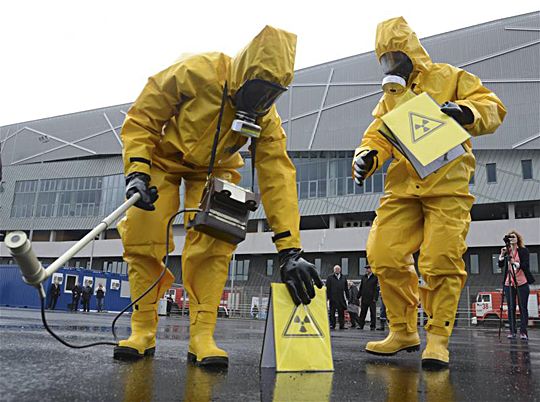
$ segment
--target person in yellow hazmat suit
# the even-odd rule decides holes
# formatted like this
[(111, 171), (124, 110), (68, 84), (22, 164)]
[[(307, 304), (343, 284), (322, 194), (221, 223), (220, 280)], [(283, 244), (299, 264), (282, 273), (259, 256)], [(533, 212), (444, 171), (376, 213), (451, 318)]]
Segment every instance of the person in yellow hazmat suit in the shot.
[[(218, 137), (213, 176), (236, 184), (241, 180), (237, 169), (243, 166), (243, 159), (238, 151), (249, 139), (235, 131), (234, 124), (238, 119), (250, 129), (250, 136), (257, 136), (254, 157), (263, 206), (274, 234), (272, 239), (279, 253), (281, 279), (287, 286), (294, 302), (308, 304), (315, 295), (314, 285), (323, 286), (314, 266), (301, 257), (295, 168), (286, 152), (286, 137), (274, 102), (293, 80), (296, 36), (283, 30), (267, 26), (234, 58), (218, 52), (186, 56), (151, 78), (129, 110), (122, 129), (123, 151), (127, 198), (140, 192), (141, 198), (118, 225), (124, 248), (124, 260), (128, 263), (131, 294), (133, 301), (155, 282), (164, 268), (163, 259), (166, 253), (167, 222), (179, 208), (179, 186), (183, 180), (185, 187), (184, 208), (198, 208), (205, 187), (218, 120), (222, 129)], [(219, 304), (227, 277), (229, 264), (235, 245), (188, 228), (182, 255), (182, 280), (189, 296), (190, 332), (188, 360), (202, 366), (228, 366), (228, 354), (217, 346), (213, 338)], [(158, 321), (157, 303), (174, 280), (169, 269), (157, 285), (134, 306), (131, 322), (131, 336), (115, 347), (114, 357), (118, 359), (136, 359), (154, 354)], [(185, 226), (194, 217), (194, 213), (185, 213)]]
[[(386, 176), (385, 192), (367, 241), (367, 256), (374, 273), (378, 276), (391, 331), (385, 340), (367, 343), (366, 352), (379, 355), (392, 355), (403, 350), (412, 351), (419, 350), (420, 342), (417, 329), (417, 307), (420, 301), (429, 318), (425, 327), (427, 334), (427, 344), (422, 354), (422, 365), (427, 368), (443, 368), (449, 365), (448, 341), (452, 331), (460, 294), (467, 275), (462, 257), (467, 248), (465, 241), (470, 221), (470, 212), (474, 199), (469, 190), (469, 182), (476, 165), (469, 140), (464, 144), (466, 152), (423, 180), (418, 177), (410, 163), (377, 131), (382, 124), (381, 116), (394, 108), (404, 96), (426, 92), (441, 105), (441, 111), (452, 117), (473, 136), (493, 133), (501, 124), (506, 113), (505, 107), (495, 94), (483, 86), (479, 78), (457, 67), (432, 61), (415, 34), (403, 18), (399, 17), (378, 24), (376, 35), (376, 54), (385, 74), (383, 85), (384, 94), (373, 111), (375, 119), (366, 130), (360, 145), (355, 151), (353, 162), (353, 178), (359, 185), (388, 159), (393, 158)], [(418, 267), (424, 284), (419, 288), (419, 280), (415, 269), (413, 254), (419, 250)]]

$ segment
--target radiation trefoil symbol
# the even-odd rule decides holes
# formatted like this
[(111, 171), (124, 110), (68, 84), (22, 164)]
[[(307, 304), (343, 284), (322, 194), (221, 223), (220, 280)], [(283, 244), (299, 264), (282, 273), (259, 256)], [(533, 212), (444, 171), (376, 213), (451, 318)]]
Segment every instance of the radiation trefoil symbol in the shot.
[(301, 304), (301, 305), (295, 307), (287, 323), (283, 332), (283, 337), (318, 337), (323, 338), (324, 336), (319, 326), (307, 306)]
[(412, 136), (413, 144), (424, 138), (438, 129), (444, 126), (446, 123), (442, 121), (418, 114), (413, 112), (409, 112), (410, 129)]

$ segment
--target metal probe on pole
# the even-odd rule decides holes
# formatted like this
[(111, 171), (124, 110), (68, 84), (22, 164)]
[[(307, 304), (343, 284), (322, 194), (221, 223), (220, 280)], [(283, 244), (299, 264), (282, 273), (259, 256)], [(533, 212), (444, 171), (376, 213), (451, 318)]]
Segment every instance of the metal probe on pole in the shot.
[(139, 200), (141, 195), (136, 193), (121, 205), (85, 236), (80, 240), (45, 269), (40, 263), (32, 249), (30, 241), (25, 232), (19, 231), (10, 232), (6, 237), (4, 242), (9, 249), (11, 254), (19, 266), (22, 273), (23, 280), (28, 284), (36, 287), (44, 299), (46, 296), (42, 283), (66, 263), (96, 237), (105, 230)]

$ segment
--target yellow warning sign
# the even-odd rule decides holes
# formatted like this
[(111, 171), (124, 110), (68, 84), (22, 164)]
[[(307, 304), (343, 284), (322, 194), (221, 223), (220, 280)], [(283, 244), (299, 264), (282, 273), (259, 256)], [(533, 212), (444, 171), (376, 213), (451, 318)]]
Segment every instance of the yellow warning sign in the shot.
[(416, 142), (428, 135), (433, 133), (436, 130), (444, 126), (445, 124), (444, 122), (425, 116), (412, 112), (409, 113), (410, 126), (410, 130), (412, 134), (412, 138), (413, 142)]
[(293, 311), (283, 333), (283, 336), (288, 337), (323, 337), (322, 332), (317, 323), (310, 312), (309, 307), (305, 305), (298, 305)]
[(470, 134), (453, 119), (440, 111), (440, 107), (426, 92), (408, 100), (381, 117), (383, 121), (390, 130), (399, 146), (405, 148), (409, 152), (424, 166), (447, 153), (470, 138)]
[(261, 367), (275, 367), (277, 372), (296, 371), (333, 371), (333, 365), (326, 299), (326, 289), (315, 289), (316, 295), (309, 305), (295, 305), (292, 300), (285, 284), (277, 283), (271, 283), (271, 297), (267, 319), (261, 359)]

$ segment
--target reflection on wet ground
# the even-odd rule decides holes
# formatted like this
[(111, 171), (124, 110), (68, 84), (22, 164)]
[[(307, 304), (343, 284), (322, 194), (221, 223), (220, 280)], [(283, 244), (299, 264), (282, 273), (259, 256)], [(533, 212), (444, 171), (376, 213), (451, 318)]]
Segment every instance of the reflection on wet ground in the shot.
[[(333, 373), (276, 373), (271, 369), (258, 369), (264, 326), (264, 321), (220, 319), (216, 339), (230, 353), (230, 368), (226, 371), (209, 371), (187, 364), (188, 317), (165, 317), (160, 320), (156, 357), (132, 363), (113, 361), (111, 346), (79, 350), (69, 349), (58, 343), (42, 329), (39, 312), (30, 310), (0, 309), (0, 399), (10, 401), (61, 400), (80, 401), (180, 401), (351, 401), (355, 400), (374, 401), (529, 401), (540, 400), (540, 331), (530, 330), (530, 341), (499, 339), (496, 330), (457, 329), (451, 341), (451, 369), (438, 372), (423, 371), (420, 365), (420, 353), (404, 354), (389, 358), (375, 357), (364, 352), (363, 347), (367, 341), (383, 336), (380, 332), (348, 330), (331, 332), (335, 369)], [(56, 312), (48, 315), (51, 326), (60, 334), (75, 343), (111, 340), (110, 327), (113, 314), (73, 314)], [(122, 337), (129, 332), (129, 316), (118, 321), (118, 332)]]

